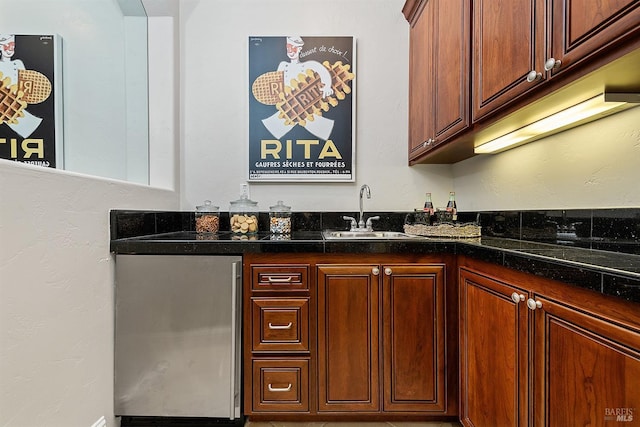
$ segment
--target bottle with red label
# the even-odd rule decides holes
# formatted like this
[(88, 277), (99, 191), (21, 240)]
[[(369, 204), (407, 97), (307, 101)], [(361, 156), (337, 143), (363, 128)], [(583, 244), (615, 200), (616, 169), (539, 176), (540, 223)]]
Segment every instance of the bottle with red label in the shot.
[(426, 193), (426, 196), (423, 211), (429, 215), (430, 216), (434, 215), (434, 207), (432, 202), (431, 193)]
[(452, 218), (453, 222), (457, 220), (457, 207), (455, 199), (455, 192), (450, 192), (449, 199), (446, 209), (447, 212), (451, 213)]

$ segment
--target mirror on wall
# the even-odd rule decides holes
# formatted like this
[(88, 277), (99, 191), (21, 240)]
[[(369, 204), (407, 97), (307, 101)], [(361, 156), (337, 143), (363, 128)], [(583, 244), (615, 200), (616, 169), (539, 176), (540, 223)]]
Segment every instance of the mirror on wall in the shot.
[[(53, 35), (57, 41), (54, 87), (53, 93), (58, 94), (56, 101), (57, 167), (74, 172), (144, 184), (149, 184), (149, 163), (147, 17), (141, 0), (3, 0), (3, 10), (0, 16), (0, 35)], [(2, 123), (3, 133), (0, 137), (8, 141), (13, 137), (14, 153), (30, 146), (24, 142), (26, 132), (18, 133), (6, 123)], [(37, 120), (39, 115), (46, 118), (46, 114), (38, 112), (39, 105), (27, 104), (26, 112)], [(19, 36), (13, 45), (15, 51), (12, 64), (19, 64), (21, 49)], [(35, 49), (21, 54), (36, 56)]]

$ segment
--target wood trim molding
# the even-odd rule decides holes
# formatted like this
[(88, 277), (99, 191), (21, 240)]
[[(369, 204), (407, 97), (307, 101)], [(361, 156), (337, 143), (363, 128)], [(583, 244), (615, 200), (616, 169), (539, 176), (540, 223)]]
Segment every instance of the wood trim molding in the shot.
[(424, 7), (429, 0), (406, 0), (406, 1), (403, 7), (402, 12), (408, 22), (413, 26), (417, 18)]

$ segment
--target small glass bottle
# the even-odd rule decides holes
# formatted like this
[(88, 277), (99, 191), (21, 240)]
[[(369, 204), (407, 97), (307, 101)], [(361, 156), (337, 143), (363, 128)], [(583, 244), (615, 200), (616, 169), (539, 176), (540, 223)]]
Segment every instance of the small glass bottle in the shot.
[(214, 206), (210, 200), (205, 200), (204, 205), (196, 206), (195, 220), (196, 226), (196, 232), (201, 233), (207, 232), (210, 233), (217, 233), (219, 229), (219, 206)]
[(429, 217), (433, 215), (434, 213), (434, 207), (432, 202), (431, 193), (426, 193), (426, 197), (423, 210)]
[(452, 217), (452, 220), (457, 220), (457, 207), (455, 199), (455, 192), (450, 192), (449, 199), (446, 209), (446, 211), (450, 213)]

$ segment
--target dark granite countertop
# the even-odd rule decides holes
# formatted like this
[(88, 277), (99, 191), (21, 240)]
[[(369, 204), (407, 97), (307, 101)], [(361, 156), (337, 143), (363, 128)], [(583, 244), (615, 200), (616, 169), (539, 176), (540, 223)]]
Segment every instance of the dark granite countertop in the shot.
[(143, 254), (176, 255), (181, 254), (208, 255), (258, 253), (405, 253), (417, 254), (438, 253), (452, 253), (463, 254), (529, 273), (570, 283), (631, 301), (640, 303), (640, 255), (635, 255), (502, 238), (488, 237), (473, 239), (450, 239), (416, 238), (397, 240), (378, 239), (374, 240), (324, 240), (320, 231), (294, 232), (289, 236), (282, 237), (265, 233), (252, 236), (238, 236), (226, 231), (215, 234), (180, 231), (111, 240), (111, 250), (118, 254)]
[[(112, 215), (111, 251), (117, 254), (204, 255), (259, 253), (374, 253), (415, 254), (446, 253), (461, 254), (539, 276), (561, 281), (640, 304), (640, 254), (601, 250), (601, 246), (567, 246), (565, 242), (544, 242), (493, 236), (469, 239), (447, 239), (420, 237), (408, 239), (324, 240), (319, 229), (335, 227), (335, 223), (327, 223), (325, 219), (319, 224), (314, 223), (313, 231), (295, 231), (285, 237), (263, 233), (252, 236), (239, 236), (225, 230), (215, 234), (178, 230), (191, 229), (192, 224), (181, 215), (177, 221), (173, 215), (166, 225), (164, 214), (135, 213), (114, 211)], [(139, 221), (131, 233), (127, 228), (132, 224), (131, 217)], [(167, 228), (179, 231), (161, 232)], [(393, 226), (393, 217), (389, 220)]]

